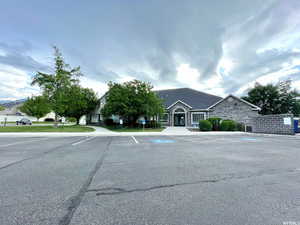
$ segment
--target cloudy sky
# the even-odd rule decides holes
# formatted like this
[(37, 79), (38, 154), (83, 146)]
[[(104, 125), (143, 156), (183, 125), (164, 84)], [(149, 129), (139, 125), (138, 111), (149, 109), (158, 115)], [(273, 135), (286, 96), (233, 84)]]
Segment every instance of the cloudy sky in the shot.
[(300, 90), (300, 0), (223, 0), (109, 0), (105, 1), (93, 0), (88, 1), (58, 0), (45, 1), (35, 0), (11, 0), (1, 2), (0, 25), (0, 100), (9, 100), (23, 98), (40, 93), (38, 88), (30, 86), (31, 80), (36, 71), (51, 71), (53, 64), (53, 54), (52, 45), (59, 46), (67, 62), (73, 66), (80, 65), (85, 75), (82, 79), (82, 85), (92, 88), (100, 95), (107, 91), (107, 81), (121, 82), (135, 79), (150, 81), (158, 89), (188, 87), (222, 96), (229, 94), (242, 95), (257, 81), (263, 84), (276, 83), (281, 80), (292, 79), (294, 87)]

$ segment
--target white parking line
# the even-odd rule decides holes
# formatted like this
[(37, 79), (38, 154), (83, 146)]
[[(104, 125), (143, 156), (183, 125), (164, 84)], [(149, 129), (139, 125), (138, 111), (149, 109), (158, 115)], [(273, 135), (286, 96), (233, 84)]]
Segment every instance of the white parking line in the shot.
[(50, 139), (48, 138), (42, 138), (44, 139), (33, 140), (20, 142), (10, 143), (11, 144), (0, 145), (0, 147), (7, 147), (20, 144), (29, 143), (38, 141)]
[(131, 136), (137, 145), (139, 143), (135, 137), (133, 136)]
[(77, 145), (85, 142), (91, 140), (95, 138), (95, 136), (93, 137), (89, 137), (85, 139), (78, 142), (73, 143), (72, 146), (76, 146)]

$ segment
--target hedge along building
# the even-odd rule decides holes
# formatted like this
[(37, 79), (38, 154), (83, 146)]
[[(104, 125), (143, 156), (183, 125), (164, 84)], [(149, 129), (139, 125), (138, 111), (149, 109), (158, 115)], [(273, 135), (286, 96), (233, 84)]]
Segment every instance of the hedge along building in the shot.
[[(231, 119), (251, 126), (251, 118), (258, 116), (260, 108), (246, 101), (232, 95), (230, 95), (225, 98), (220, 97), (195, 90), (188, 88), (179, 88), (177, 89), (172, 89), (155, 91), (158, 97), (162, 99), (165, 107), (165, 112), (160, 119), (160, 122), (165, 126), (178, 126), (193, 127), (198, 126), (200, 120), (206, 119), (212, 117), (219, 117), (223, 119)], [(87, 116), (87, 123), (101, 123), (104, 119), (101, 114), (101, 108), (105, 105), (106, 95), (103, 95), (100, 99), (96, 109), (92, 113)], [(113, 116), (114, 121), (118, 123), (118, 116)]]

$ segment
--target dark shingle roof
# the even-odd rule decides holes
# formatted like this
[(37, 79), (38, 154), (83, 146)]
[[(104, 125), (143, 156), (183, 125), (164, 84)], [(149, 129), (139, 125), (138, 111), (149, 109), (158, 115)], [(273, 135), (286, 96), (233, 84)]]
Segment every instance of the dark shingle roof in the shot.
[(179, 100), (187, 104), (193, 108), (191, 109), (207, 109), (208, 107), (221, 100), (222, 98), (217, 96), (198, 91), (193, 89), (187, 88), (178, 88), (180, 89), (175, 89), (161, 90), (155, 91), (158, 96), (162, 99), (166, 108), (173, 104)]

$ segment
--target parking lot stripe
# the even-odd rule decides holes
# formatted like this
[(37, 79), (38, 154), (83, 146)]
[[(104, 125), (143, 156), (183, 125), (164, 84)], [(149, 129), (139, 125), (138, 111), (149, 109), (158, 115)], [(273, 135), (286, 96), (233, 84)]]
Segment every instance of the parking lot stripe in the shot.
[(0, 145), (0, 147), (7, 147), (20, 144), (29, 143), (38, 141), (50, 139), (48, 138), (44, 138), (42, 139), (32, 140), (28, 141), (18, 142), (8, 144), (2, 145)]
[(139, 143), (135, 137), (133, 136), (131, 136), (137, 145)]
[(95, 138), (95, 136), (93, 137), (89, 137), (83, 140), (73, 143), (72, 146), (75, 146), (85, 142), (91, 140)]

